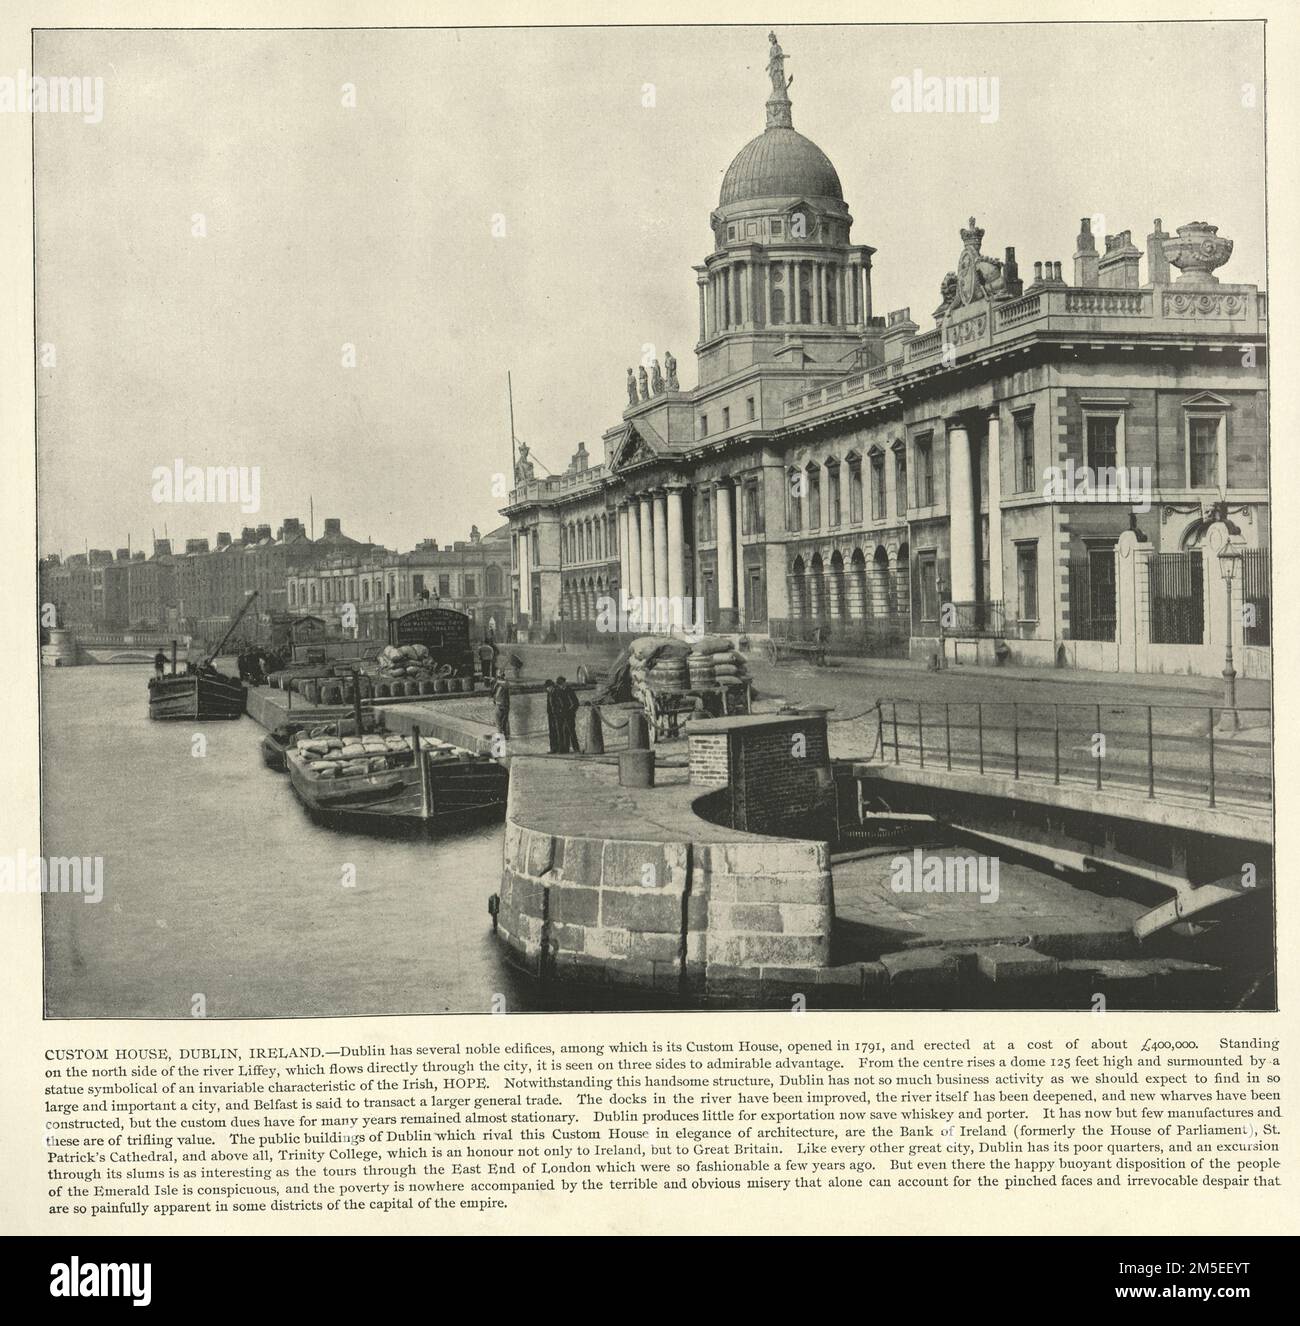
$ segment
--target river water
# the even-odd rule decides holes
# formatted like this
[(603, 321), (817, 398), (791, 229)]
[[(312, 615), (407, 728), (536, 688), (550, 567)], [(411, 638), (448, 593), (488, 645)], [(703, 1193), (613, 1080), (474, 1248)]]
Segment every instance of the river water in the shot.
[[(431, 841), (399, 841), (335, 832), (312, 823), (298, 803), (285, 776), (264, 768), (258, 749), (263, 730), (251, 720), (201, 724), (151, 722), (147, 716), (147, 668), (124, 665), (42, 670), (43, 853), (103, 857), (103, 899), (95, 905), (72, 893), (44, 897), (45, 997), (49, 1017), (191, 1017), (201, 995), (209, 1017), (381, 1015), (490, 1011), (498, 994), (510, 1011), (539, 1007), (537, 988), (508, 965), (491, 931), (486, 901), (501, 883), (502, 827), (495, 823)], [(206, 738), (206, 754), (193, 754), (195, 734)], [(355, 883), (344, 886), (347, 866), (355, 867)]]

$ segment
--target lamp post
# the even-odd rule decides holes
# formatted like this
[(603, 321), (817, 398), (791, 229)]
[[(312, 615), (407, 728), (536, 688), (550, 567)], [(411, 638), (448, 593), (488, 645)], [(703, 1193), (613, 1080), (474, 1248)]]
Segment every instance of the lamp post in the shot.
[(1239, 726), (1236, 708), (1236, 677), (1233, 654), (1233, 581), (1241, 561), (1241, 550), (1231, 543), (1230, 539), (1225, 539), (1218, 553), (1219, 566), (1225, 587), (1225, 626), (1226, 634), (1225, 661), (1222, 675), (1224, 679), (1224, 708), (1220, 724), (1221, 730), (1225, 732), (1236, 732)]

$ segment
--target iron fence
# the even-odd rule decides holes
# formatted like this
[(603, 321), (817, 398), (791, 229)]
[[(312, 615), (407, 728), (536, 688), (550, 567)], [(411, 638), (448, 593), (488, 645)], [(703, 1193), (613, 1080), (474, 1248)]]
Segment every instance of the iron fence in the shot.
[(1187, 552), (1152, 554), (1149, 563), (1150, 639), (1154, 644), (1203, 644), (1205, 610), (1202, 555), (1196, 550)]
[(1068, 567), (1068, 597), (1071, 638), (1077, 640), (1114, 642), (1116, 633), (1116, 590), (1113, 554), (1109, 551), (1095, 559), (1089, 555), (1071, 557)]
[(908, 656), (910, 620), (908, 613), (904, 611), (890, 615), (879, 615), (869, 618), (807, 616), (769, 619), (767, 623), (769, 634), (774, 641), (805, 641), (825, 644), (828, 653), (862, 657), (904, 658)]
[(1253, 646), (1271, 646), (1271, 553), (1269, 549), (1250, 549), (1243, 552), (1241, 574), (1243, 607), (1251, 609), (1244, 628), (1245, 644)]
[[(1272, 749), (1271, 710), (1262, 707), (1176, 706), (1034, 702), (929, 702), (882, 699), (877, 708), (877, 748), (882, 761), (1082, 786), (1119, 793), (1183, 799), (1213, 807), (1227, 801), (1262, 808), (1272, 803)], [(1219, 730), (1229, 714), (1231, 738)]]

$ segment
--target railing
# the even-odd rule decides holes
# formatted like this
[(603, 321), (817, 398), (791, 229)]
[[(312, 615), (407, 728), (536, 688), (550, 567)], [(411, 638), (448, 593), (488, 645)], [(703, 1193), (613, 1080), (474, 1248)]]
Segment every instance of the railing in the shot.
[(1106, 553), (1104, 562), (1099, 558), (1095, 561), (1088, 555), (1071, 557), (1068, 570), (1069, 632), (1073, 640), (1114, 642), (1116, 634), (1116, 588), (1111, 554)]
[(934, 624), (931, 633), (965, 637), (1004, 637), (1006, 628), (1003, 600), (979, 602), (952, 602), (942, 604), (940, 609), (941, 617), (939, 622)]
[(1252, 549), (1242, 552), (1242, 610), (1250, 609), (1244, 629), (1244, 644), (1251, 646), (1271, 646), (1271, 553), (1269, 549)]
[(866, 657), (893, 657), (904, 658), (908, 656), (910, 620), (908, 612), (904, 611), (861, 618), (818, 616), (774, 617), (767, 621), (768, 632), (774, 641), (801, 641), (819, 638), (830, 654)]
[[(998, 775), (1126, 794), (1142, 793), (1147, 800), (1178, 799), (1215, 807), (1225, 802), (1261, 807), (1272, 805), (1271, 710), (1262, 707), (1174, 706), (1032, 702), (925, 702), (884, 699), (877, 709), (877, 749), (882, 762)], [(1230, 726), (1260, 733), (1262, 740), (1226, 741), (1216, 730), (1227, 712), (1236, 717)]]
[(1014, 325), (1037, 316), (1041, 311), (1042, 302), (1040, 293), (1035, 293), (1009, 303), (997, 310), (997, 326), (1000, 328)]
[(917, 336), (907, 343), (909, 360), (918, 358), (939, 349), (941, 342), (941, 330), (936, 330)]
[(1197, 551), (1152, 554), (1148, 564), (1151, 643), (1201, 645), (1204, 639), (1205, 611), (1202, 555)]

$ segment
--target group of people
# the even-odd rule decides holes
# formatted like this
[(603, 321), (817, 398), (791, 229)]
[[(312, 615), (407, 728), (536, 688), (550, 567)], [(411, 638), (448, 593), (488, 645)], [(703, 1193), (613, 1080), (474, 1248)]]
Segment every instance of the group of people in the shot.
[[(548, 740), (550, 753), (579, 753), (580, 749), (576, 729), (576, 721), (580, 703), (576, 692), (563, 676), (545, 681)], [(505, 739), (510, 737), (510, 718), (511, 690), (503, 671), (498, 671), (492, 692), (497, 730)]]

